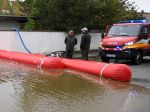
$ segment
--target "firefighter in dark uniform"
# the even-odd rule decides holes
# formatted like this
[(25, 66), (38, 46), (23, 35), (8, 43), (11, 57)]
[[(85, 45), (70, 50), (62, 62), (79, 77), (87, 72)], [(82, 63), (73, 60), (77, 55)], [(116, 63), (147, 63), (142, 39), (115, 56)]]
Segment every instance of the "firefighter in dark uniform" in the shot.
[(77, 43), (77, 39), (74, 35), (74, 31), (72, 30), (71, 29), (68, 33), (68, 35), (65, 39), (66, 49), (66, 58), (68, 58), (72, 59), (73, 58), (74, 48), (74, 47)]
[(83, 33), (81, 37), (81, 41), (80, 46), (82, 58), (84, 60), (88, 60), (88, 53), (90, 48), (91, 38), (90, 34), (88, 33), (88, 29), (85, 27), (81, 29), (82, 33)]

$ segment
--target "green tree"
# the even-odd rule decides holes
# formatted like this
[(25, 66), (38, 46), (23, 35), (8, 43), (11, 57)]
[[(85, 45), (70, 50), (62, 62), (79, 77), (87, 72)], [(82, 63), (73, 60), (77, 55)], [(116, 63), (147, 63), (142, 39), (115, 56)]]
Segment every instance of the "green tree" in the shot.
[(30, 17), (29, 16), (28, 21), (25, 26), (24, 29), (24, 30), (31, 31), (35, 29), (35, 21)]
[(29, 5), (31, 11), (30, 14), (36, 16), (38, 19), (37, 24), (36, 24), (39, 29), (51, 29), (59, 31), (66, 31), (70, 29), (72, 29), (78, 32), (79, 32), (82, 27), (86, 26), (90, 28), (99, 29), (103, 28), (105, 25), (115, 23), (113, 22), (117, 22), (120, 20), (129, 19), (133, 19), (137, 17), (136, 6), (135, 8), (134, 3), (131, 3), (127, 0), (79, 0), (27, 0), (26, 2), (28, 5), (27, 1), (31, 1), (29, 3), (33, 5), (31, 6)]
[(22, 7), (21, 11), (22, 9), (22, 13), (23, 12), (27, 14), (27, 15), (31, 15), (31, 14), (33, 7), (33, 1), (35, 0), (25, 0), (24, 2), (20, 1), (19, 3)]
[(20, 0), (11, 1), (9, 0), (0, 0), (0, 14), (3, 15), (12, 15), (21, 16), (25, 16), (26, 14), (26, 12), (25, 14), (23, 10), (22, 12), (23, 7), (19, 4), (21, 3)]

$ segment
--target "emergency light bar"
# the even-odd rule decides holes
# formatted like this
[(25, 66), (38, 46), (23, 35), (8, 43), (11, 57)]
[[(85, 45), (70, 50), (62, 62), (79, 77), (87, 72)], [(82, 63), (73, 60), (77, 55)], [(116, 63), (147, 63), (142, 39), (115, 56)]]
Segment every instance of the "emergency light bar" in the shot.
[(143, 20), (130, 20), (120, 21), (120, 23), (142, 23), (149, 22), (145, 19), (141, 19)]

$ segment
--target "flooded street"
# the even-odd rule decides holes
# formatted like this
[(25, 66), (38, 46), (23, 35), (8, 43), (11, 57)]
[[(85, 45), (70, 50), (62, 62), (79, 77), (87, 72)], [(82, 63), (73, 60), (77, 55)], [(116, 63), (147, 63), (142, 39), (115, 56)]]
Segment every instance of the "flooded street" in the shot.
[(145, 59), (143, 63), (139, 65), (135, 66), (137, 65), (129, 65), (131, 68), (133, 74), (132, 75), (132, 83), (137, 84), (150, 89), (150, 57), (149, 59)]
[(114, 81), (109, 79), (101, 78), (87, 74), (74, 71), (66, 70), (49, 70), (43, 69), (41, 70), (37, 68), (31, 66), (15, 63), (15, 62), (0, 60), (0, 112), (149, 112), (150, 108), (150, 75), (149, 71), (150, 63), (144, 63), (138, 66), (133, 65), (129, 65), (133, 73), (132, 79), (130, 83)]

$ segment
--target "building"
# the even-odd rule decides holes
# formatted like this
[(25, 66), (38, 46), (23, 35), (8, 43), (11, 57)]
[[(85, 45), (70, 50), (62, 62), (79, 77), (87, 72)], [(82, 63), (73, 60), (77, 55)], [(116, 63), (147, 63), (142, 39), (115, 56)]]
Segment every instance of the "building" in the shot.
[(24, 25), (27, 21), (27, 18), (29, 17), (25, 16), (5, 16), (7, 15), (3, 16), (1, 14), (0, 19), (0, 30), (11, 30), (9, 29), (14, 28), (21, 29), (23, 23)]
[(150, 21), (150, 13), (144, 12), (143, 15), (145, 17)]
[(138, 12), (140, 18), (146, 18), (149, 22), (150, 20), (150, 12), (148, 13), (149, 12), (144, 12), (144, 10), (141, 10), (141, 12)]

